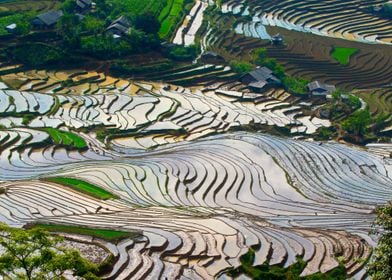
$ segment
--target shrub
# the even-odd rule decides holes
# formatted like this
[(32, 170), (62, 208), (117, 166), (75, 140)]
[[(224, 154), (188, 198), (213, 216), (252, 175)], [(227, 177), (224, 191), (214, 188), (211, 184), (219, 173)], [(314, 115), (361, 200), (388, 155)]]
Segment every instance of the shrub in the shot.
[(144, 13), (142, 14), (137, 16), (134, 22), (136, 28), (143, 31), (147, 33), (156, 34), (157, 34), (160, 29), (161, 25), (157, 18), (151, 13)]
[(383, 8), (381, 12), (383, 16), (388, 17), (386, 18), (392, 19), (392, 3), (385, 3), (383, 6)]
[(352, 134), (356, 136), (364, 136), (367, 132), (368, 131), (367, 127), (371, 124), (372, 120), (372, 118), (369, 109), (364, 109), (366, 110), (361, 110), (355, 111), (352, 115), (342, 122), (342, 128), (347, 132)]
[(333, 127), (321, 127), (317, 129), (315, 136), (315, 140), (320, 141), (328, 140), (332, 139), (332, 138), (336, 132), (336, 129)]
[(282, 82), (287, 89), (292, 92), (296, 94), (307, 94), (308, 92), (307, 83), (308, 85), (309, 81), (301, 78), (295, 78), (291, 76), (285, 76), (282, 78)]
[(61, 243), (63, 239), (62, 237), (52, 236), (47, 232), (41, 228), (35, 228), (27, 230), (16, 228), (12, 228), (4, 224), (0, 224), (0, 242), (2, 249), (0, 253), (0, 275), (6, 279), (62, 279), (63, 275), (66, 271), (72, 275), (72, 278), (83, 279), (100, 279), (94, 274), (98, 272), (98, 267), (91, 262), (83, 258), (78, 250), (64, 248)]
[(375, 228), (374, 233), (381, 235), (377, 246), (374, 251), (374, 253), (368, 266), (368, 271), (373, 280), (388, 280), (392, 279), (392, 216), (392, 203), (391, 201), (385, 206), (377, 209), (377, 217), (374, 224)]
[(247, 62), (243, 61), (238, 61), (234, 60), (230, 62), (230, 65), (233, 71), (237, 73), (242, 74), (246, 73), (252, 70), (253, 69), (253, 65)]
[(132, 53), (133, 49), (132, 45), (128, 41), (124, 40), (116, 40), (109, 36), (85, 36), (87, 37), (82, 37), (81, 42), (81, 50), (87, 54), (101, 58), (106, 59), (120, 56)]
[(22, 46), (13, 47), (8, 49), (8, 51), (15, 60), (27, 66), (34, 66), (32, 67), (40, 66), (57, 63), (66, 59), (66, 54), (62, 51), (52, 46), (41, 43), (33, 43), (31, 44), (25, 44)]
[(170, 49), (168, 56), (172, 59), (182, 61), (191, 60), (195, 59), (198, 54), (198, 49), (196, 45), (191, 45), (193, 46), (186, 47), (180, 46), (176, 46)]
[(30, 22), (34, 16), (34, 13), (29, 12), (31, 13), (18, 13), (6, 15), (0, 17), (0, 35), (7, 35), (8, 33), (5, 27), (13, 23), (17, 25), (15, 32), (18, 35), (24, 35), (29, 33), (31, 29), (31, 25)]

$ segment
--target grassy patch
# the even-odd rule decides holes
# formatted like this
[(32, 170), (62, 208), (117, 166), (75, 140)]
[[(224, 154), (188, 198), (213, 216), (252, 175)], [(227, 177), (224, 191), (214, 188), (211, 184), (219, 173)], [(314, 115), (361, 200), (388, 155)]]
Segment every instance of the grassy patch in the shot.
[(70, 146), (79, 149), (83, 149), (87, 148), (87, 144), (84, 139), (77, 135), (73, 133), (64, 131), (61, 131), (57, 129), (51, 128), (46, 128), (45, 131), (49, 133), (50, 137), (53, 139), (54, 143), (59, 145)]
[(52, 178), (47, 178), (46, 180), (66, 186), (74, 189), (78, 191), (99, 199), (105, 200), (113, 198), (118, 198), (118, 197), (107, 191), (99, 187), (84, 181), (72, 178), (60, 177), (56, 177)]
[(338, 47), (334, 47), (332, 52), (331, 55), (333, 58), (341, 64), (344, 65), (348, 65), (349, 63), (350, 57), (359, 51), (357, 48), (352, 48)]
[(184, 0), (169, 0), (166, 7), (162, 11), (162, 12), (159, 17), (161, 21), (161, 27), (159, 31), (159, 34), (161, 38), (165, 38), (169, 36), (174, 28), (181, 19), (183, 14)]
[(114, 14), (125, 14), (135, 16), (148, 12), (158, 16), (167, 4), (168, 0), (142, 0), (144, 1), (136, 0), (110, 0), (106, 2), (113, 4), (114, 10)]
[[(16, 23), (18, 26), (18, 31), (21, 33), (26, 33), (29, 31), (30, 27), (29, 21), (33, 18), (31, 14), (26, 14), (23, 13), (19, 14), (13, 14), (5, 16), (0, 17), (0, 35), (8, 35), (8, 31), (4, 28), (7, 26), (11, 24)], [(20, 32), (19, 30), (20, 27)]]
[(38, 227), (50, 232), (54, 232), (71, 233), (84, 235), (91, 236), (99, 238), (110, 241), (120, 240), (126, 238), (134, 238), (138, 236), (138, 234), (134, 232), (128, 232), (112, 230), (101, 229), (91, 228), (72, 226), (61, 225), (45, 224), (35, 224), (34, 227)]

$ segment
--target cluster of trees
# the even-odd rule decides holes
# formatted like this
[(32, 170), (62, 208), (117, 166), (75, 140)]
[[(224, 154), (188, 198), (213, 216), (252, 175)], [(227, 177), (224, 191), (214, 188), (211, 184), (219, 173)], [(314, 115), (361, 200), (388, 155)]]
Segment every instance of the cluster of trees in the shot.
[[(360, 99), (354, 95), (341, 89), (338, 89), (332, 93), (332, 100), (323, 107), (322, 110), (328, 110), (331, 118), (335, 120), (339, 120), (345, 118), (341, 123), (340, 127), (347, 140), (355, 140), (355, 142), (361, 142), (368, 132), (369, 125), (374, 121), (368, 108), (360, 109), (361, 105), (362, 105)], [(320, 139), (329, 139), (337, 130), (334, 128), (326, 128), (324, 129), (319, 129), (318, 132)]]
[(378, 208), (376, 213), (377, 217), (374, 224), (374, 233), (380, 236), (379, 240), (378, 245), (375, 249), (372, 257), (368, 266), (368, 270), (369, 274), (373, 280), (388, 280), (392, 279), (392, 204), (391, 200), (388, 204), (383, 207)]
[(372, 117), (368, 108), (363, 110), (358, 110), (356, 111), (345, 120), (342, 123), (342, 128), (347, 132), (353, 136), (358, 137), (365, 137), (368, 132), (368, 127), (372, 122)]
[(9, 54), (17, 61), (25, 65), (32, 66), (37, 66), (37, 67), (54, 63), (61, 61), (66, 57), (64, 51), (56, 47), (51, 46), (47, 44), (41, 43), (30, 43), (22, 46), (13, 47), (8, 50)]
[(253, 69), (253, 65), (249, 62), (241, 61), (234, 60), (230, 62), (230, 66), (234, 72), (241, 74), (244, 74), (251, 71)]
[(28, 34), (31, 30), (31, 21), (35, 16), (35, 12), (25, 12), (17, 13), (8, 11), (4, 12), (0, 12), (0, 36), (3, 35), (8, 35), (8, 33), (5, 28), (7, 26), (14, 23), (16, 24), (16, 28), (13, 32), (14, 34), (19, 35), (24, 35)]
[(388, 2), (388, 3), (383, 4), (382, 8), (380, 12), (381, 16), (386, 17), (384, 18), (392, 19), (392, 3)]
[[(131, 26), (129, 34), (123, 34), (122, 39), (116, 39), (106, 32), (106, 28), (110, 25), (112, 21), (122, 15), (118, 9), (115, 9), (103, 0), (96, 1), (96, 9), (89, 12), (82, 18), (77, 13), (76, 0), (65, 0), (62, 4), (63, 15), (58, 23), (54, 32), (39, 32), (29, 35), (31, 38), (24, 40), (24, 46), (8, 48), (7, 53), (10, 57), (27, 66), (36, 67), (49, 65), (55, 63), (69, 63), (78, 60), (79, 55), (86, 55), (93, 56), (103, 59), (109, 59), (156, 50), (160, 47), (160, 40), (158, 34), (160, 27), (160, 23), (156, 17), (149, 13), (137, 15), (125, 15)], [(17, 23), (19, 29), (17, 34), (28, 34), (31, 28), (30, 23), (33, 17), (29, 14), (30, 16), (21, 18)]]
[[(160, 46), (160, 42), (158, 34), (160, 27), (160, 23), (154, 15), (149, 13), (142, 14), (135, 16), (121, 14), (119, 10), (109, 5), (103, 0), (97, 2), (96, 9), (87, 14), (82, 20), (75, 14), (75, 1), (71, 0), (66, 0), (62, 7), (64, 14), (58, 25), (58, 32), (62, 35), (64, 42), (64, 47), (71, 51), (75, 51), (105, 59), (114, 58), (130, 54), (141, 53), (155, 49)], [(131, 23), (131, 28), (129, 34), (123, 34), (122, 39), (116, 39), (105, 31), (108, 25), (119, 16), (124, 16)]]
[(4, 280), (13, 279), (28, 279), (57, 280), (64, 279), (63, 274), (67, 272), (82, 279), (89, 280), (96, 280), (101, 279), (97, 276), (98, 268), (96, 265), (85, 259), (80, 255), (79, 251), (65, 248), (61, 246), (62, 238), (58, 236), (53, 236), (39, 228), (34, 228), (29, 230), (25, 230), (17, 228), (12, 228), (4, 224), (0, 224), (0, 275)]
[(343, 90), (339, 89), (332, 93), (333, 100), (325, 106), (327, 106), (331, 112), (331, 117), (336, 120), (348, 115), (341, 123), (341, 128), (346, 139), (355, 142), (365, 142), (373, 137), (388, 124), (386, 120), (390, 117), (386, 112), (373, 117), (368, 107), (364, 108), (361, 108), (362, 103), (358, 97)]
[(194, 45), (188, 46), (186, 47), (178, 45), (179, 46), (173, 46), (168, 50), (167, 55), (170, 58), (174, 60), (183, 61), (187, 61), (192, 60), (198, 56), (199, 50), (198, 46)]

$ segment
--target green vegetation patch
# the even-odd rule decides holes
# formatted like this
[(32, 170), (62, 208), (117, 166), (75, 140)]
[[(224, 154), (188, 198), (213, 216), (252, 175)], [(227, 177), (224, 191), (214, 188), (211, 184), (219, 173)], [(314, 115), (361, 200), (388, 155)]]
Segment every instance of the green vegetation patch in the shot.
[(30, 25), (30, 21), (33, 17), (33, 13), (19, 13), (17, 14), (12, 14), (0, 17), (0, 36), (3, 35), (7, 35), (8, 31), (6, 30), (6, 26), (7, 26), (14, 23), (18, 25), (15, 31), (18, 34), (26, 34), (30, 31), (31, 27)]
[(50, 128), (46, 128), (45, 131), (48, 132), (50, 136), (56, 144), (61, 145), (74, 147), (78, 149), (83, 149), (87, 148), (87, 144), (84, 139), (77, 135), (71, 132), (63, 131), (57, 130), (59, 129)]
[[(159, 17), (159, 19), (163, 21), (161, 21), (161, 27), (159, 31), (159, 34), (161, 38), (163, 38), (168, 37), (171, 32), (173, 29), (175, 27), (182, 17), (183, 13), (184, 0), (169, 0), (167, 5)], [(170, 11), (169, 9), (168, 7), (170, 7)]]
[(348, 65), (349, 63), (350, 57), (359, 51), (357, 48), (336, 47), (334, 47), (332, 52), (331, 55), (333, 58), (341, 64), (344, 65)]
[(56, 177), (52, 178), (47, 178), (46, 180), (66, 186), (74, 189), (78, 191), (99, 199), (105, 200), (113, 198), (118, 198), (118, 197), (107, 191), (99, 187), (87, 182), (78, 179), (62, 177)]
[(305, 79), (300, 78), (296, 78), (291, 76), (286, 75), (286, 76), (282, 78), (283, 85), (290, 91), (297, 94), (301, 94), (303, 95), (308, 94), (308, 90), (307, 86), (310, 81)]
[(251, 71), (254, 68), (253, 65), (245, 61), (240, 61), (234, 60), (230, 62), (230, 66), (233, 71), (240, 74), (244, 74)]
[(107, 0), (106, 2), (114, 6), (113, 14), (124, 14), (130, 16), (136, 16), (147, 12), (152, 14), (158, 16), (165, 7), (167, 5), (169, 5), (168, 0), (142, 0), (144, 1), (136, 0)]
[(56, 63), (58, 63), (66, 58), (66, 56), (64, 52), (57, 48), (43, 43), (27, 43), (22, 46), (12, 47), (7, 50), (13, 58), (17, 61), (26, 65), (27, 66), (41, 66)]
[(91, 236), (99, 238), (110, 241), (119, 240), (126, 238), (134, 238), (138, 236), (138, 234), (134, 232), (128, 232), (113, 230), (100, 229), (72, 226), (64, 225), (42, 224), (35, 224), (34, 227), (37, 228), (42, 228), (42, 229), (50, 232), (54, 232), (71, 233), (84, 235)]
[(286, 268), (279, 266), (272, 266), (265, 264), (258, 266), (253, 266), (255, 255), (255, 251), (251, 248), (246, 255), (243, 255), (240, 259), (242, 265), (238, 268), (227, 272), (228, 276), (236, 277), (242, 274), (246, 275), (252, 279), (263, 280), (269, 279), (272, 280), (282, 280), (286, 279), (297, 280), (345, 280), (347, 277), (346, 268), (342, 265), (340, 265), (336, 268), (326, 273), (318, 273), (304, 277), (300, 277), (300, 275), (306, 266), (306, 262), (301, 259), (297, 259), (296, 263)]

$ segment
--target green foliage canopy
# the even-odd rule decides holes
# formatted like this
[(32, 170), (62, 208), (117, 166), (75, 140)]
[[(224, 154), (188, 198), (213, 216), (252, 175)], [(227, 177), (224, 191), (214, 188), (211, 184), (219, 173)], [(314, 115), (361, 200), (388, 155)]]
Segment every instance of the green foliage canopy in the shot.
[(16, 279), (20, 279), (59, 280), (64, 278), (62, 276), (65, 271), (70, 271), (74, 276), (78, 276), (88, 280), (99, 279), (95, 274), (98, 270), (97, 266), (83, 258), (77, 250), (67, 249), (61, 246), (62, 238), (50, 235), (45, 231), (39, 228), (27, 230), (16, 228), (12, 228), (4, 224), (0, 224), (0, 246), (2, 249), (0, 257), (0, 274), (5, 280)]
[(344, 121), (342, 123), (342, 128), (348, 132), (353, 134), (356, 136), (364, 136), (367, 132), (368, 131), (367, 127), (371, 124), (372, 120), (372, 118), (369, 109), (364, 109), (366, 110), (358, 110), (354, 112), (351, 116)]
[(27, 44), (27, 42), (24, 46), (13, 47), (8, 50), (15, 60), (26, 65), (35, 67), (54, 63), (58, 62), (65, 58), (64, 53), (60, 50), (54, 47), (41, 43), (35, 43)]
[(378, 245), (375, 249), (372, 257), (368, 266), (368, 271), (373, 280), (388, 280), (392, 279), (392, 202), (389, 202), (386, 206), (382, 207), (377, 210), (377, 217), (374, 224), (378, 230), (377, 232), (382, 234), (379, 240)]
[(240, 74), (244, 74), (252, 70), (253, 68), (252, 64), (248, 63), (249, 62), (241, 61), (234, 60), (230, 62), (230, 65), (233, 71)]

